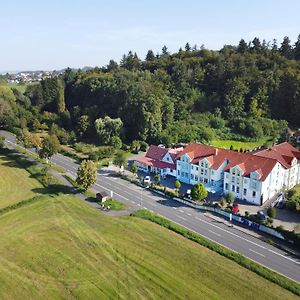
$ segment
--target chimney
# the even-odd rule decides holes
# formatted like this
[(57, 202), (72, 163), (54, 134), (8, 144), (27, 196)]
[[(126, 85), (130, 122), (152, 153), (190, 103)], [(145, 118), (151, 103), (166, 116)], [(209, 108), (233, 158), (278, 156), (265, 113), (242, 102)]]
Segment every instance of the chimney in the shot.
[(215, 151), (215, 155), (218, 155), (218, 149), (216, 147)]

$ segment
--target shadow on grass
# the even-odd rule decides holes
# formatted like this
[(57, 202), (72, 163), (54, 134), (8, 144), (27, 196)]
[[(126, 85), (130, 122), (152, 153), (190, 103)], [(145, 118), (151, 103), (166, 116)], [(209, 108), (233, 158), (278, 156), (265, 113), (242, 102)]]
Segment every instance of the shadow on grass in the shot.
[(87, 197), (85, 200), (85, 201), (95, 203), (97, 202), (97, 198), (95, 197)]
[(31, 190), (34, 192), (40, 194), (48, 194), (52, 195), (67, 194), (74, 194), (74, 193), (71, 188), (62, 184), (52, 184), (47, 187), (41, 188), (35, 188)]

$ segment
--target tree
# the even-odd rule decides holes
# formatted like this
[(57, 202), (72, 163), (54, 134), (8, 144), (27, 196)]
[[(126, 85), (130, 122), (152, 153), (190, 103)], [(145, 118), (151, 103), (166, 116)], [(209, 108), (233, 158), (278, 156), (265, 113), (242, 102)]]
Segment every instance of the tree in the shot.
[(114, 161), (113, 159), (113, 164), (119, 167), (120, 168), (126, 163), (126, 159), (125, 155), (123, 151), (118, 151), (115, 156)]
[(191, 51), (191, 47), (189, 43), (187, 42), (185, 46), (185, 51), (187, 51), (187, 52)]
[(84, 135), (87, 131), (90, 126), (90, 120), (88, 115), (81, 115), (78, 121), (78, 130), (79, 134), (81, 137), (84, 136)]
[(274, 207), (270, 206), (267, 211), (268, 216), (273, 219), (276, 217), (276, 209)]
[(234, 203), (235, 199), (234, 194), (232, 192), (228, 192), (226, 196), (226, 201), (227, 199), (228, 204), (232, 205)]
[(42, 142), (41, 148), (39, 152), (39, 156), (42, 158), (49, 159), (55, 154), (58, 153), (58, 152), (60, 148), (60, 143), (56, 135), (52, 134), (53, 135), (45, 136)]
[(238, 46), (237, 51), (240, 53), (244, 53), (248, 50), (248, 46), (244, 39), (241, 39)]
[(146, 55), (146, 61), (149, 61), (147, 62), (155, 60), (155, 56), (153, 51), (152, 50), (148, 50), (148, 51)]
[(300, 60), (300, 34), (299, 34), (296, 42), (294, 48), (294, 56), (296, 60)]
[(161, 181), (161, 177), (160, 174), (156, 174), (154, 178), (157, 185), (158, 184), (159, 185)]
[(132, 164), (130, 171), (134, 174), (136, 174), (138, 170), (136, 164)]
[(97, 176), (97, 170), (96, 166), (93, 161), (89, 160), (83, 160), (80, 165), (77, 171), (77, 175), (76, 182), (84, 188), (84, 190), (86, 190), (96, 182)]
[(176, 191), (179, 192), (181, 185), (180, 181), (178, 180), (176, 180), (174, 184)]
[(38, 151), (38, 150), (42, 145), (42, 141), (39, 135), (38, 134), (34, 134), (32, 135), (31, 136), (31, 142), (32, 148), (33, 146), (36, 150), (37, 153)]
[(262, 46), (260, 41), (259, 38), (255, 37), (252, 42), (253, 45), (252, 50), (258, 52), (260, 52), (262, 50)]
[(193, 200), (197, 201), (201, 201), (205, 199), (208, 195), (208, 192), (202, 183), (198, 183), (193, 186), (191, 194)]
[(122, 147), (122, 142), (121, 138), (117, 136), (113, 136), (111, 139), (110, 145), (114, 147), (116, 149), (121, 149)]
[(281, 48), (280, 46), (279, 52), (284, 56), (290, 59), (291, 57), (292, 59), (292, 48), (290, 44), (290, 40), (289, 37), (285, 36), (282, 43), (281, 44)]
[(165, 44), (162, 49), (162, 56), (168, 56), (171, 54), (167, 51), (169, 50), (167, 48)]
[(24, 129), (19, 130), (16, 136), (16, 139), (17, 143), (22, 145), (25, 149), (26, 152), (26, 149), (31, 147), (32, 145), (32, 138), (30, 133), (26, 128), (22, 128)]
[(225, 207), (227, 203), (227, 202), (226, 198), (222, 197), (220, 201), (220, 205), (223, 207)]
[(105, 118), (100, 118), (95, 120), (95, 126), (96, 130), (101, 142), (106, 145), (107, 145), (111, 144), (111, 140), (113, 136), (117, 136), (119, 137), (123, 124), (123, 123), (120, 118), (113, 119), (108, 116), (103, 117)]

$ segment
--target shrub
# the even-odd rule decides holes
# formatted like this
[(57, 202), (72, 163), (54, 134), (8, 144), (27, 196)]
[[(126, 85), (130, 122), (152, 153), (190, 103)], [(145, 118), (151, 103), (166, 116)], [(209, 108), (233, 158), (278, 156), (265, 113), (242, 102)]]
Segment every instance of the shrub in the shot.
[(267, 211), (268, 216), (273, 219), (276, 217), (276, 209), (273, 207), (269, 207)]
[(235, 200), (234, 194), (232, 192), (228, 192), (226, 196), (226, 201), (227, 199), (228, 204), (233, 204)]

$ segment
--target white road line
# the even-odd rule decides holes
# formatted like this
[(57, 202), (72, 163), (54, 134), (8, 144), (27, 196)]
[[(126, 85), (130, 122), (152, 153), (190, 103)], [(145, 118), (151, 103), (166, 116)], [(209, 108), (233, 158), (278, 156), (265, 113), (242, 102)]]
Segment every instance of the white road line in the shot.
[(187, 220), (183, 217), (178, 215), (175, 216), (181, 219), (186, 221)]
[(214, 234), (219, 237), (221, 237), (221, 235), (211, 230), (207, 230), (210, 232)]
[(171, 207), (176, 210), (178, 209), (175, 207)]
[(190, 213), (187, 213), (187, 215), (192, 216)]
[(252, 241), (246, 239), (236, 234), (222, 228), (215, 225), (211, 223), (201, 219), (197, 217), (194, 217), (198, 220), (214, 227), (220, 230), (232, 235), (241, 239), (249, 243), (261, 248), (265, 250), (267, 250), (275, 254), (293, 262), (300, 265), (300, 262), (297, 261), (291, 258), (281, 254), (277, 252), (260, 245)]
[(129, 202), (134, 203), (136, 203), (132, 200)]
[(179, 210), (180, 212), (184, 213), (184, 210)]
[(263, 257), (264, 257), (266, 256), (254, 250), (249, 248), (250, 251), (254, 253)]

